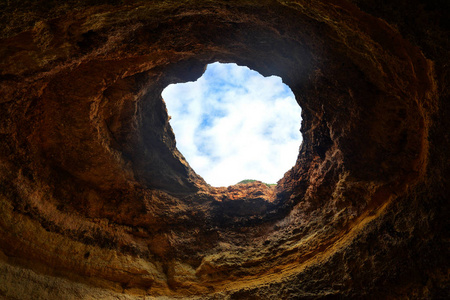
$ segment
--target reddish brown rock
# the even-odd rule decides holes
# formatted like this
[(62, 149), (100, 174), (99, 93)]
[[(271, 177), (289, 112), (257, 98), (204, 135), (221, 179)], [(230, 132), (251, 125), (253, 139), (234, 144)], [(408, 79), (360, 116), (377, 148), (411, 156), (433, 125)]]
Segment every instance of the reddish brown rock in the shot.
[[(409, 6), (400, 1), (374, 4), (369, 1), (247, 1), (85, 1), (51, 4), (45, 1), (8, 2), (1, 6), (0, 81), (0, 297), (7, 299), (141, 299), (145, 296), (214, 299), (407, 298), (445, 298), (449, 295), (448, 264), (449, 127), (448, 24), (445, 3), (416, 1)], [(178, 150), (160, 92), (170, 83), (196, 80), (207, 64), (215, 61), (239, 63), (266, 75), (278, 75), (290, 86), (302, 108), (303, 143), (295, 166), (273, 188), (259, 182), (214, 189), (195, 173)]]

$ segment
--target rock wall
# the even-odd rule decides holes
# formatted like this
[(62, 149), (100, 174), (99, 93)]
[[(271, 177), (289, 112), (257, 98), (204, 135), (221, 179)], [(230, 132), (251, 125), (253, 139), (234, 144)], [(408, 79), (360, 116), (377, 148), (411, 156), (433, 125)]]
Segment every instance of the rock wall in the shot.
[[(448, 4), (441, 1), (405, 3), (399, 0), (386, 3), (360, 0), (302, 1), (267, 0), (221, 1), (85, 1), (58, 3), (42, 1), (7, 2), (1, 6), (0, 87), (0, 299), (144, 299), (148, 298), (251, 299), (384, 298), (445, 299), (449, 294), (448, 200), (449, 190), (449, 44)], [(177, 148), (161, 92), (170, 83), (190, 81), (200, 78), (207, 64), (217, 61), (243, 64), (265, 75), (278, 75), (289, 85), (302, 109), (302, 142), (296, 164), (274, 188), (257, 183), (219, 188), (211, 187), (193, 171)]]

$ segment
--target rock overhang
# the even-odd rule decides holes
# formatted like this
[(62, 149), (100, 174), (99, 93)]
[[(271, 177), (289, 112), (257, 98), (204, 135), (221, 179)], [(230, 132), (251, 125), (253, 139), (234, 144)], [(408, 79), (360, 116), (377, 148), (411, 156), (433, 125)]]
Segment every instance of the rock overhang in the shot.
[[(157, 295), (198, 294), (234, 290), (226, 283), (232, 280), (243, 282), (242, 287), (264, 285), (277, 273), (276, 280), (285, 280), (343, 247), (342, 243), (351, 241), (361, 228), (424, 178), (428, 160), (428, 130), (437, 99), (432, 63), (386, 22), (366, 14), (347, 2), (247, 1), (237, 3), (198, 1), (188, 5), (167, 1), (81, 10), (64, 17), (37, 23), (31, 30), (4, 39), (3, 82), (8, 118), (2, 130), (9, 147), (3, 147), (4, 230), (12, 230), (4, 239), (6, 255), (29, 259), (30, 250), (38, 253), (30, 259), (57, 271), (69, 278), (79, 274), (78, 281), (114, 289), (119, 285)], [(291, 87), (302, 109), (304, 139), (296, 165), (273, 189), (264, 189), (265, 198), (253, 196), (258, 184), (242, 190), (235, 201), (228, 199), (230, 189), (210, 188), (190, 167), (177, 150), (161, 94), (162, 89), (170, 83), (196, 80), (207, 65), (213, 61), (232, 62), (248, 66), (266, 76), (278, 75)], [(8, 216), (26, 216), (28, 234), (24, 236), (24, 229), (14, 227)], [(54, 244), (38, 242), (34, 238), (47, 239), (51, 236), (65, 246), (57, 251)], [(107, 273), (101, 266), (109, 255), (117, 256)], [(56, 257), (62, 268), (50, 263)]]

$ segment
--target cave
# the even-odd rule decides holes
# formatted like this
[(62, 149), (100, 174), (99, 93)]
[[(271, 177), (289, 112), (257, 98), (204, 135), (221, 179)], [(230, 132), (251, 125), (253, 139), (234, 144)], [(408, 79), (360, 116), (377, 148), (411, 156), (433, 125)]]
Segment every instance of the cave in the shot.
[[(9, 299), (445, 299), (450, 295), (448, 218), (450, 126), (449, 71), (449, 3), (442, 1), (293, 0), (197, 1), (84, 0), (61, 2), (31, 0), (0, 3), (0, 179), (0, 298)], [(296, 163), (274, 187), (256, 182), (214, 188), (195, 173), (178, 150), (161, 92), (169, 84), (198, 80), (209, 63), (218, 62), (247, 66), (265, 76), (279, 76), (291, 88), (302, 110), (302, 141)]]

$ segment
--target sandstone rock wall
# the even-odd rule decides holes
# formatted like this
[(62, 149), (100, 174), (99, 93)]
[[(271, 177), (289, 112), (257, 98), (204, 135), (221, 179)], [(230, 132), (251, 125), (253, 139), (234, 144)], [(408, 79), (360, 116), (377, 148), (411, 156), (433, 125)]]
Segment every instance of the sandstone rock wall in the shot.
[[(449, 295), (448, 266), (449, 125), (449, 75), (448, 4), (437, 1), (426, 4), (416, 0), (414, 8), (400, 1), (381, 2), (363, 1), (205, 1), (121, 1), (48, 3), (44, 1), (7, 2), (1, 6), (0, 83), (0, 297), (7, 299), (126, 299), (164, 298), (235, 299), (385, 298), (444, 299)], [(302, 143), (296, 165), (273, 188), (257, 183), (220, 188), (211, 187), (192, 169), (177, 148), (161, 92), (168, 84), (199, 79), (208, 62), (238, 62), (266, 75), (278, 75), (291, 87), (302, 110)]]

